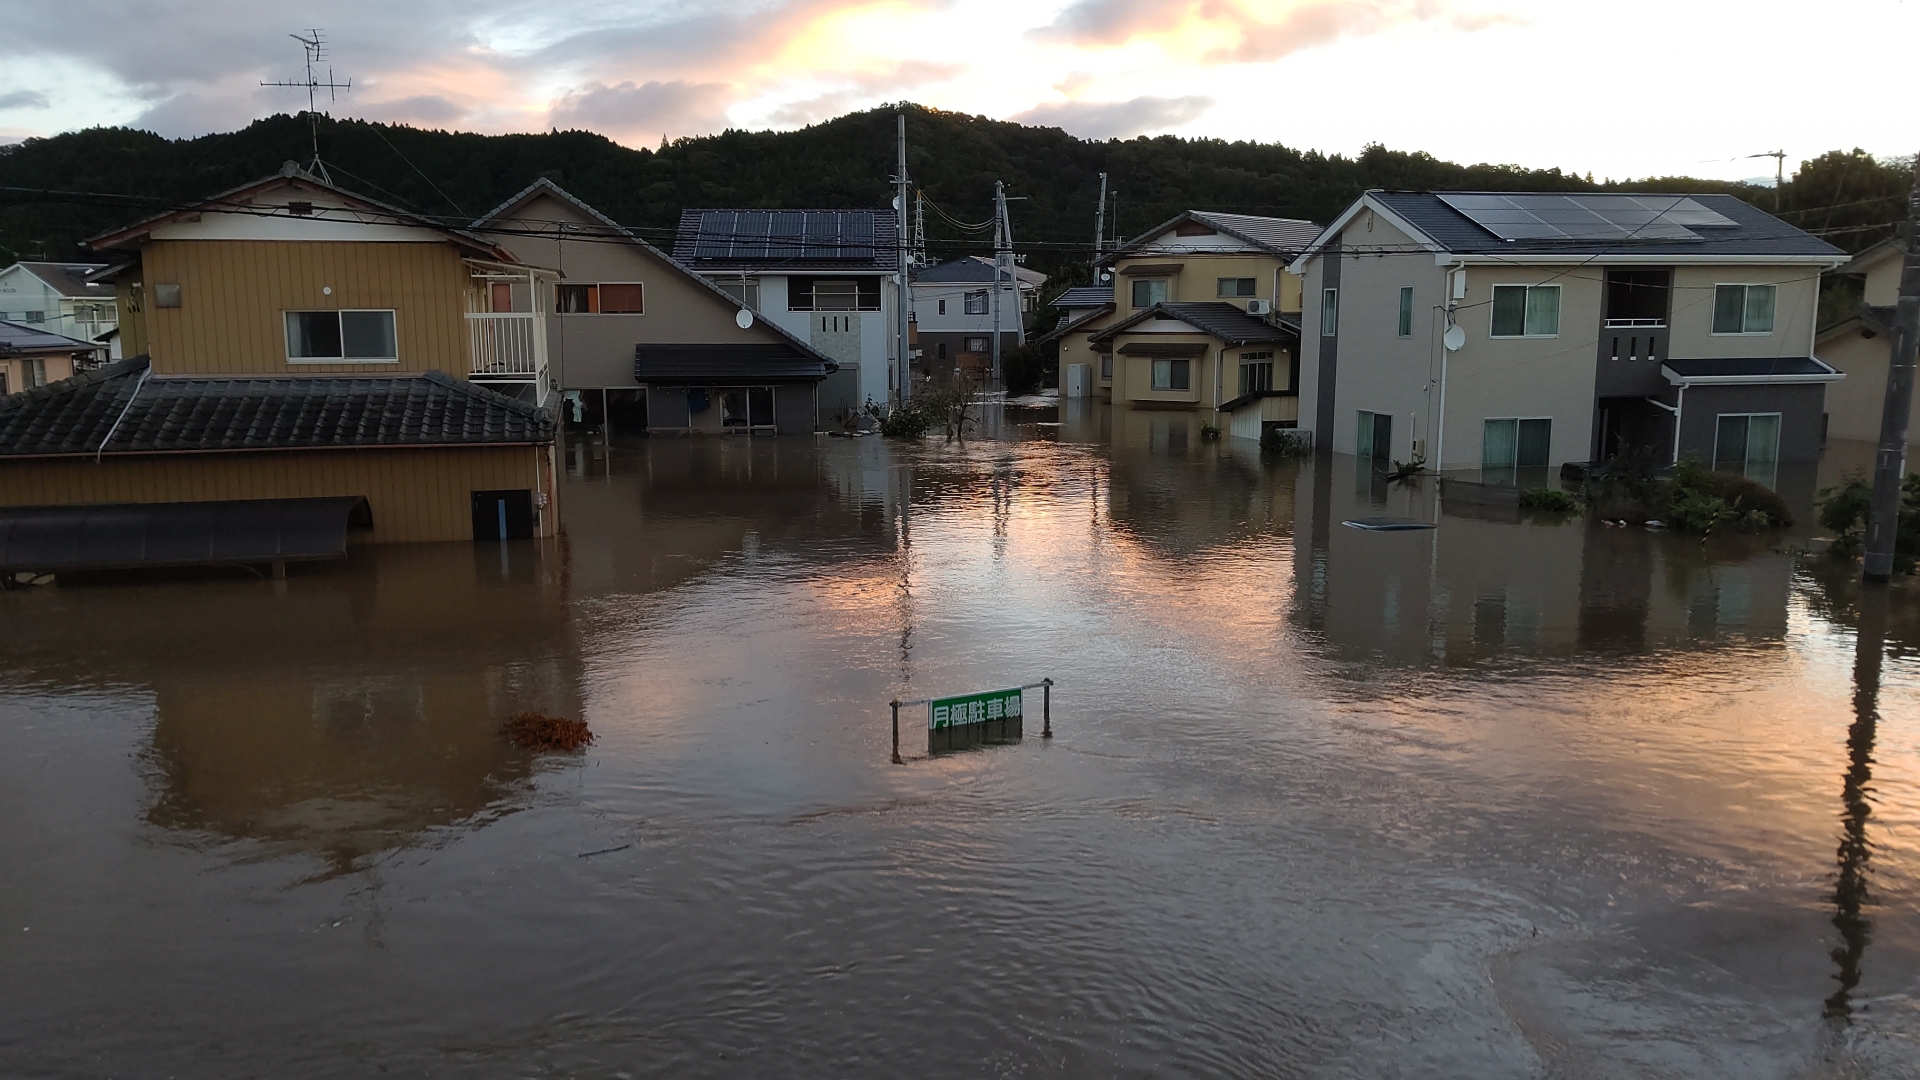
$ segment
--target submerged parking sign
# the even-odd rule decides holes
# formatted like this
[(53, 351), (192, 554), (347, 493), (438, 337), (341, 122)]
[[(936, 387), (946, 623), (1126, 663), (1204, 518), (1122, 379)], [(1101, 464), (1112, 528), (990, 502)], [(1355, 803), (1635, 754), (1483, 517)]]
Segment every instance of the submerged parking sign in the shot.
[(934, 699), (930, 702), (929, 726), (932, 730), (962, 725), (1021, 718), (1022, 712), (1022, 690), (1015, 688), (957, 697)]

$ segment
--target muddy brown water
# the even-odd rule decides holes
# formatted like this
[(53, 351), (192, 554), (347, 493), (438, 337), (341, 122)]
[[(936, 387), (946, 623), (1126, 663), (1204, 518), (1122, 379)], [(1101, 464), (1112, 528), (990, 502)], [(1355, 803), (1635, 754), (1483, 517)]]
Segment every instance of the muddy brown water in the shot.
[[(1377, 485), (1350, 460), (1275, 462), (1169, 415), (1008, 408), (966, 447), (832, 439), (580, 441), (567, 449), (566, 544), (358, 549), (346, 565), (298, 568), (284, 584), (225, 576), (70, 584), (0, 594), (0, 1071), (5, 1076), (1016, 1076), (1695, 1077), (1914, 1076), (1920, 1065), (1920, 608), (1910, 588), (1864, 598), (1846, 570), (1788, 553), (1796, 536), (1718, 542), (1566, 522), (1441, 513), (1436, 531), (1370, 533), (1339, 524), (1357, 516), (1435, 517), (1428, 487)], [(886, 701), (1033, 681), (1053, 677), (1056, 738), (889, 765)], [(502, 719), (526, 707), (590, 720), (599, 741), (579, 755), (528, 756), (498, 736)]]

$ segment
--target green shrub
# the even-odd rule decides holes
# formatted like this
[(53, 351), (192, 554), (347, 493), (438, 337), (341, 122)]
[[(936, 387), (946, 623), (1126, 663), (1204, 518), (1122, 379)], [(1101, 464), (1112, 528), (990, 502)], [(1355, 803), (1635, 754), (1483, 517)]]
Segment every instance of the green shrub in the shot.
[[(1871, 512), (1872, 492), (1871, 483), (1863, 474), (1856, 472), (1847, 476), (1841, 485), (1821, 491), (1818, 521), (1834, 538), (1833, 552), (1836, 556), (1849, 557), (1858, 554), (1864, 542), (1865, 528)], [(1911, 572), (1916, 560), (1920, 560), (1920, 474), (1910, 474), (1904, 479), (1895, 540), (1896, 564), (1905, 572)]]
[(1221, 435), (1221, 428), (1215, 425), (1209, 424), (1201, 424), (1199, 431), (1200, 438), (1204, 441), (1217, 441)]
[(1275, 427), (1264, 427), (1260, 439), (1262, 453), (1286, 457), (1309, 457), (1313, 451), (1312, 441), (1309, 434), (1298, 430)]
[(1676, 466), (1665, 492), (1663, 517), (1668, 525), (1681, 531), (1708, 534), (1729, 526), (1742, 531), (1759, 531), (1791, 525), (1794, 520), (1783, 498), (1766, 486), (1741, 475), (1708, 471), (1694, 458), (1686, 457)]
[(1573, 495), (1556, 488), (1541, 487), (1523, 491), (1519, 498), (1519, 507), (1524, 511), (1535, 512), (1568, 513), (1580, 509), (1580, 502)]

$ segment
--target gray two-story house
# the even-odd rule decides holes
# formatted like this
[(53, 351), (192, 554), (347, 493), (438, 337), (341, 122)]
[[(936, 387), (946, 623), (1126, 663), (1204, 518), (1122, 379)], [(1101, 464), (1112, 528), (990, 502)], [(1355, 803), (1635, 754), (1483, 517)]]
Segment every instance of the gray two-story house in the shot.
[(1442, 471), (1482, 470), (1496, 482), (1522, 469), (1607, 460), (1629, 447), (1651, 448), (1664, 461), (1692, 455), (1713, 467), (1769, 476), (1774, 463), (1817, 458), (1823, 437), (1825, 386), (1843, 376), (1813, 354), (1819, 275), (1847, 261), (1844, 252), (1736, 198), (1717, 195), (1369, 191), (1347, 208), (1290, 268), (1304, 278), (1300, 428), (1313, 430), (1316, 448), (1384, 460), (1421, 460)]

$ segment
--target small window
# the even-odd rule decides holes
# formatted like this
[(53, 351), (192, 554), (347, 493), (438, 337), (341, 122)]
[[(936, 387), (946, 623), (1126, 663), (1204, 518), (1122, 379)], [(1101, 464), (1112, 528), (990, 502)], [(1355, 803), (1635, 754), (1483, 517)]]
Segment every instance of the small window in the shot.
[(988, 314), (989, 306), (989, 293), (985, 291), (967, 292), (964, 297), (964, 313), (968, 315), (983, 315)]
[(977, 353), (983, 353), (989, 351), (989, 338), (983, 337), (969, 337), (965, 339), (965, 351)]
[(1717, 334), (1768, 334), (1773, 331), (1776, 305), (1776, 285), (1716, 285), (1712, 333)]
[(643, 287), (640, 283), (564, 283), (556, 286), (556, 312), (563, 314), (640, 314), (644, 312)]
[(1256, 278), (1218, 278), (1218, 287), (1217, 296), (1226, 298), (1252, 297), (1256, 295)]
[(1547, 418), (1501, 418), (1485, 420), (1483, 428), (1483, 470), (1509, 470), (1517, 468), (1547, 468), (1550, 457), (1551, 420)]
[(1495, 285), (1493, 291), (1491, 335), (1495, 337), (1557, 337), (1560, 305), (1560, 285)]
[(1104, 381), (1111, 381), (1113, 374), (1113, 358), (1111, 354), (1102, 354), (1100, 357), (1100, 378)]
[(394, 312), (390, 310), (346, 310), (342, 311), (290, 311), (285, 314), (288, 357), (294, 361), (392, 362), (398, 360)]
[(1413, 332), (1414, 306), (1414, 287), (1404, 286), (1399, 289), (1397, 336), (1403, 338), (1411, 337)]
[(1183, 359), (1153, 359), (1152, 364), (1152, 389), (1164, 391), (1185, 391), (1190, 389), (1190, 360)]
[(1163, 279), (1140, 279), (1132, 282), (1132, 308), (1137, 309), (1144, 309), (1166, 302), (1168, 294), (1168, 282)]
[(24, 380), (27, 387), (31, 388), (45, 386), (47, 382), (45, 360), (41, 358), (28, 358), (23, 361), (24, 369)]
[(937, 354), (939, 360), (947, 360), (947, 343), (941, 341), (937, 346)]
[(296, 216), (311, 216), (314, 211), (314, 204), (310, 201), (291, 201), (286, 205), (289, 213)]
[(1321, 314), (1321, 336), (1331, 337), (1337, 334), (1338, 290), (1330, 288), (1323, 290)]
[(937, 301), (937, 308), (938, 314), (943, 315), (947, 314), (947, 299), (941, 299)]
[(25, 313), (25, 321), (31, 323), (39, 323), (45, 321), (45, 312), (42, 310), (30, 310)]

